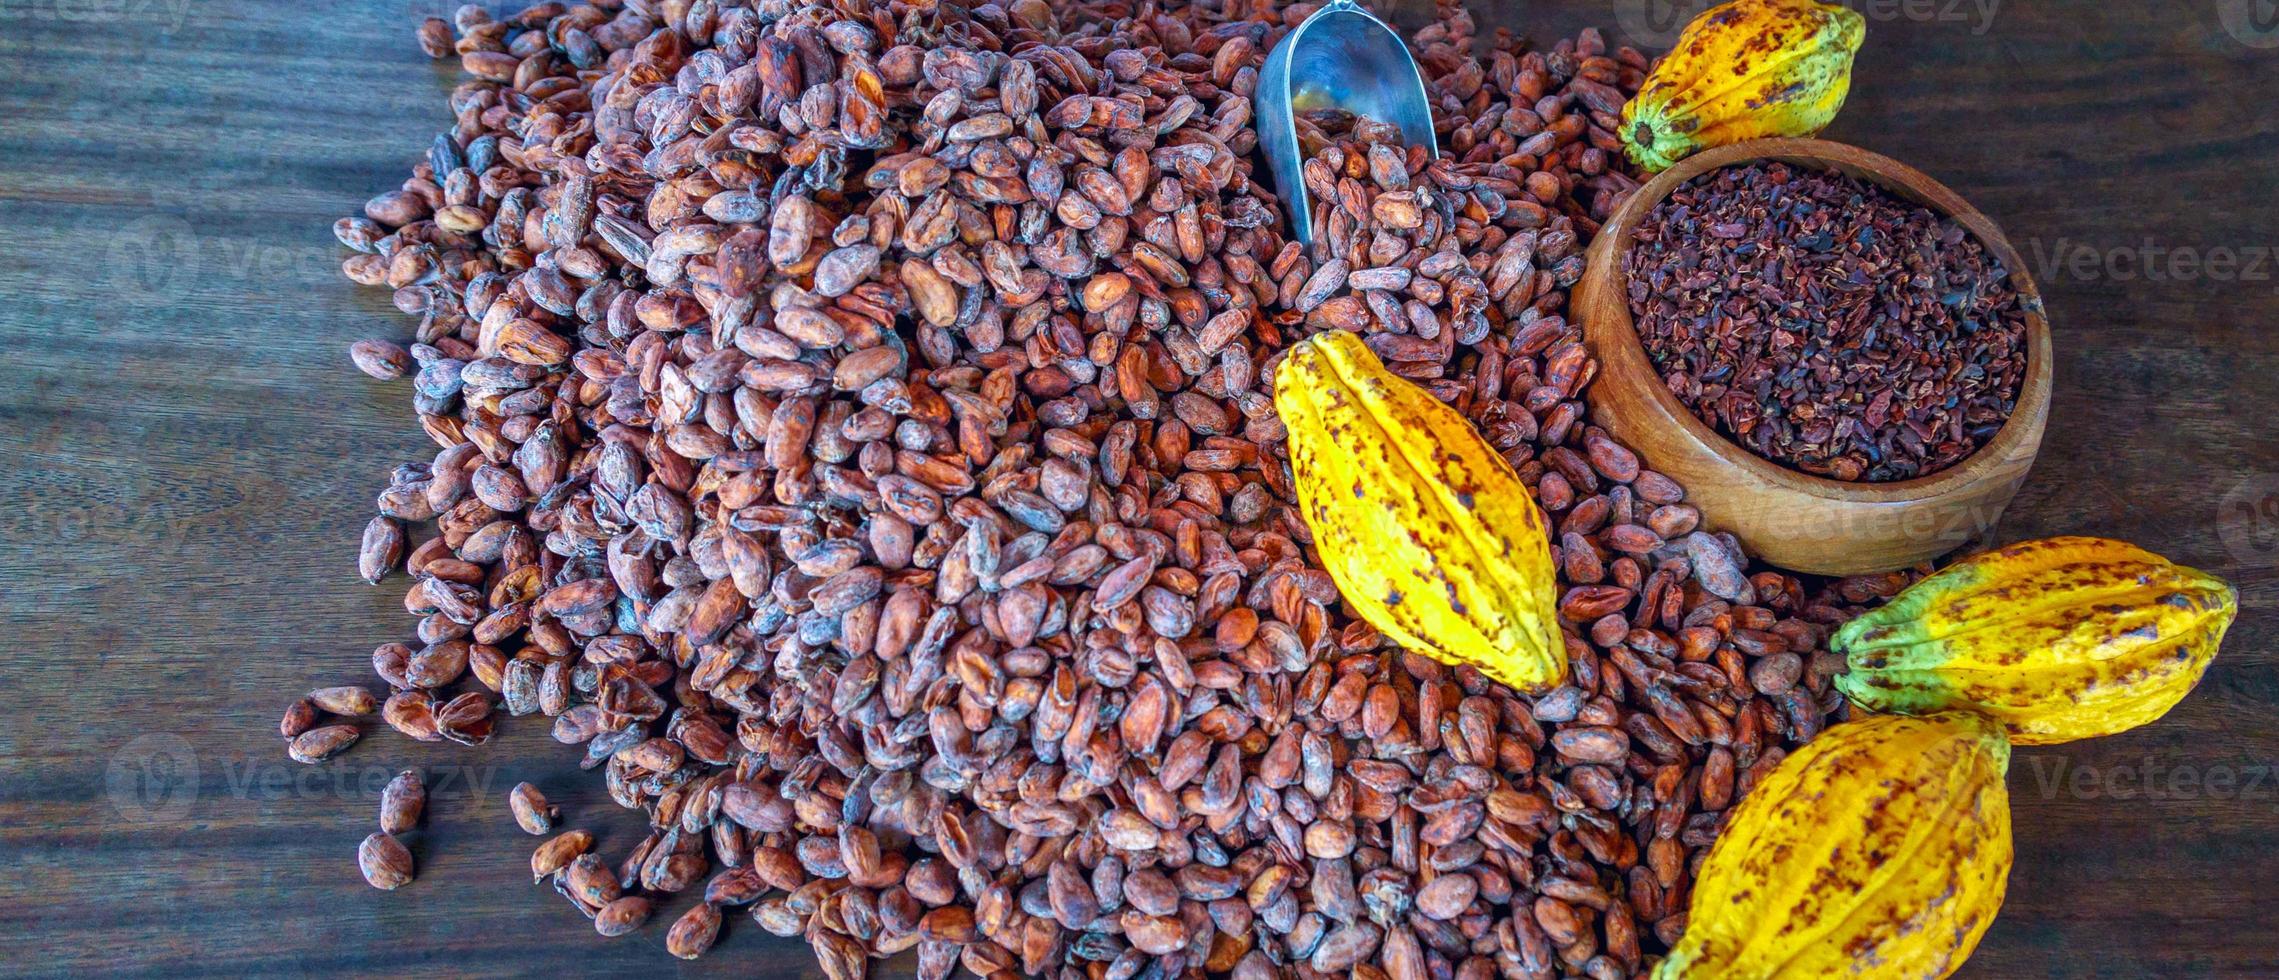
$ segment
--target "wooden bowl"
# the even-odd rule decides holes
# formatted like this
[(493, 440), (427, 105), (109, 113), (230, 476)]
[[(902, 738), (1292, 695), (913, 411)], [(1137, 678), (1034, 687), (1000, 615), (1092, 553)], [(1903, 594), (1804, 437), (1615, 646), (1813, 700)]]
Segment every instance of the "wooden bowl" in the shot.
[[(1977, 537), (1996, 523), (2035, 459), (2046, 426), (2051, 389), (2051, 336), (2039, 293), (2020, 257), (1995, 224), (1946, 187), (1901, 163), (1847, 145), (1807, 139), (1765, 139), (1713, 149), (1688, 158), (1639, 189), (1608, 221), (1592, 246), (1576, 303), (1587, 345), (1600, 363), (1600, 374), (1586, 394), (1595, 422), (1642, 455), (1646, 465), (1681, 482), (1709, 528), (1732, 532), (1752, 554), (1775, 566), (1807, 573), (1847, 575), (1889, 571), (1936, 558)], [(1722, 436), (1687, 410), (1668, 389), (1641, 346), (1629, 308), (1625, 267), (1636, 229), (1651, 209), (1687, 180), (1721, 167), (1752, 161), (1779, 161), (1798, 167), (1841, 171), (1954, 219), (1974, 235), (2008, 270), (2027, 314), (2027, 364), (2014, 412), (1992, 440), (1958, 464), (1928, 476), (1889, 483), (1845, 482), (1814, 476), (1763, 459)]]

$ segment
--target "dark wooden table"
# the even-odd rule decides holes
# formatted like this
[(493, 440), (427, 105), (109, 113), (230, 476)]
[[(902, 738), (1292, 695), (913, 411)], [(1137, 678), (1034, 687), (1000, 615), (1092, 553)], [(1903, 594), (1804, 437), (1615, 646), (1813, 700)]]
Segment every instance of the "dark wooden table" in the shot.
[[(639, 831), (535, 724), (473, 751), (415, 744), (383, 732), (323, 769), (286, 761), (273, 729), (283, 704), (310, 686), (369, 681), (368, 650), (405, 632), (399, 587), (371, 589), (354, 580), (353, 545), (388, 467), (425, 449), (401, 385), (372, 385), (347, 368), (350, 340), (409, 331), (384, 294), (345, 282), (329, 224), (400, 177), (439, 128), (453, 75), (418, 56), (409, 25), (445, 0), (302, 4), (277, 0), (0, 0), (0, 623), (0, 972), (479, 974), (646, 971), (814, 973), (804, 948), (734, 921), (720, 951), (691, 967), (663, 955), (660, 922), (629, 941), (610, 942), (523, 875), (530, 843), (507, 818), (504, 790), (531, 779), (620, 851)], [(1997, 532), (2007, 540), (2069, 531), (2123, 537), (2236, 580), (2247, 608), (2205, 683), (2163, 722), (2117, 738), (2019, 752), (2012, 769), (2018, 859), (2005, 909), (1966, 973), (1983, 977), (2279, 974), (2279, 670), (2279, 561), (2279, 202), (2279, 25), (2254, 20), (2258, 2), (1989, 4), (1916, 3), (1861, 3), (1872, 23), (1851, 103), (1830, 135), (1900, 158), (1946, 181), (2004, 224), (2041, 279), (2058, 332), (2059, 392), (2042, 463)], [(386, 778), (406, 766), (426, 771), (436, 799), (415, 843), (421, 878), (394, 895), (362, 885), (352, 859)], [(1598, 20), (1654, 35), (1669, 1), (1507, 3), (1478, 17), (1548, 37)]]

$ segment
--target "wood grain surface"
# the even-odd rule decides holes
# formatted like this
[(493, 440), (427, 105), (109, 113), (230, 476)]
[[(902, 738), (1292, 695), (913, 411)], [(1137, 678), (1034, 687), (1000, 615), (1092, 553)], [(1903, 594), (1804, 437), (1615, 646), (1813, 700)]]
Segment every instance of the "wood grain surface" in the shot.
[[(349, 369), (349, 341), (410, 332), (385, 295), (342, 280), (329, 223), (399, 181), (445, 119), (451, 73), (419, 57), (410, 27), (446, 0), (0, 0), (0, 618), (9, 641), (0, 664), (0, 973), (30, 975), (548, 975), (674, 971), (709, 975), (816, 976), (808, 951), (737, 918), (712, 956), (687, 966), (662, 953), (663, 917), (629, 940), (609, 941), (524, 873), (531, 840), (512, 827), (503, 793), (530, 779), (621, 853), (638, 825), (532, 723), (472, 751), (376, 735), (322, 769), (286, 761), (274, 725), (290, 698), (313, 686), (368, 681), (370, 647), (408, 633), (398, 586), (368, 589), (354, 578), (355, 540), (388, 469), (423, 449), (403, 385), (375, 385)], [(2257, 0), (2137, 2), (1862, 2), (1871, 24), (1850, 106), (1828, 135), (1906, 161), (1948, 184), (2002, 224), (2041, 282), (2057, 334), (2057, 390), (2041, 461), (1995, 534), (2005, 540), (2065, 532), (2118, 536), (2235, 579), (2243, 591), (2243, 618), (2201, 688), (2164, 721), (2118, 738), (2020, 751), (2012, 769), (2018, 860), (2004, 911), (1965, 973), (1969, 977), (2279, 975), (2279, 711), (2279, 433), (2278, 109), (2279, 25), (2256, 21)], [(352, 858), (386, 778), (415, 766), (435, 789), (429, 823), (411, 837), (420, 880), (390, 895), (362, 885)], [(1682, 0), (1496, 3), (1477, 6), (1480, 23), (1548, 37), (1596, 22), (1654, 36)]]

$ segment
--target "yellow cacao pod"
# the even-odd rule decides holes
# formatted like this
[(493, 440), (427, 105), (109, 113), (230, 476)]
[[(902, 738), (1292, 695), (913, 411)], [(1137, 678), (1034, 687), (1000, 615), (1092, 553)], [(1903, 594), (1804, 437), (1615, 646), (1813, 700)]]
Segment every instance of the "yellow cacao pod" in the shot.
[(1758, 138), (1815, 135), (1833, 120), (1848, 94), (1853, 59), (1865, 35), (1865, 19), (1852, 9), (1808, 0), (1736, 0), (1703, 12), (1687, 25), (1673, 50), (1651, 71), (1637, 96), (1625, 106), (1620, 133), (1630, 159), (1649, 170), (1657, 172), (1702, 149)]
[(1956, 708), (1972, 709), (2000, 721), (2017, 744), (2047, 744), (2116, 733), (2158, 719), (2192, 689), (2204, 673), (2237, 611), (2237, 590), (2212, 575), (2173, 563), (2125, 542), (2083, 537), (2061, 537), (2012, 545), (1963, 560), (1917, 583), (1888, 604), (1845, 625), (1831, 641), (1850, 669), (1835, 682), (1853, 702), (1873, 710), (1917, 714)]
[(1945, 977), (1968, 957), (2001, 905), (2013, 856), (2005, 775), (2011, 750), (1999, 726), (1975, 713), (1949, 712), (1924, 717), (1872, 716), (1834, 726), (1784, 760), (1738, 803), (1699, 871), (1684, 934), (1654, 975), (1658, 978), (1704, 978)]
[(1409, 649), (1451, 665), (1472, 664), (1489, 677), (1519, 690), (1556, 686), (1566, 675), (1568, 661), (1556, 617), (1555, 581), (1544, 514), (1508, 462), (1462, 416), (1417, 386), (1392, 374), (1356, 335), (1333, 330), (1292, 346), (1276, 372), (1275, 404), (1286, 428), (1296, 492), (1320, 557), (1346, 601), (1360, 616)]

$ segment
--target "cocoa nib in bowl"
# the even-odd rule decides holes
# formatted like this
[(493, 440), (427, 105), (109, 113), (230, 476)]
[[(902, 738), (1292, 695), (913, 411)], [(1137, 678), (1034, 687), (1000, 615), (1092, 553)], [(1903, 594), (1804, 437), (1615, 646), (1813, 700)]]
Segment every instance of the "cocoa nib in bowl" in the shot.
[(1712, 171), (1674, 190), (1641, 221), (1627, 256), (1628, 293), (1638, 336), (1669, 389), (1696, 416), (1759, 457), (1815, 475), (1843, 481), (1891, 482), (1937, 473), (1965, 459), (1993, 438), (2015, 409), (2026, 370), (2026, 311), (2004, 265), (1959, 223), (1843, 172), (1753, 161)]

